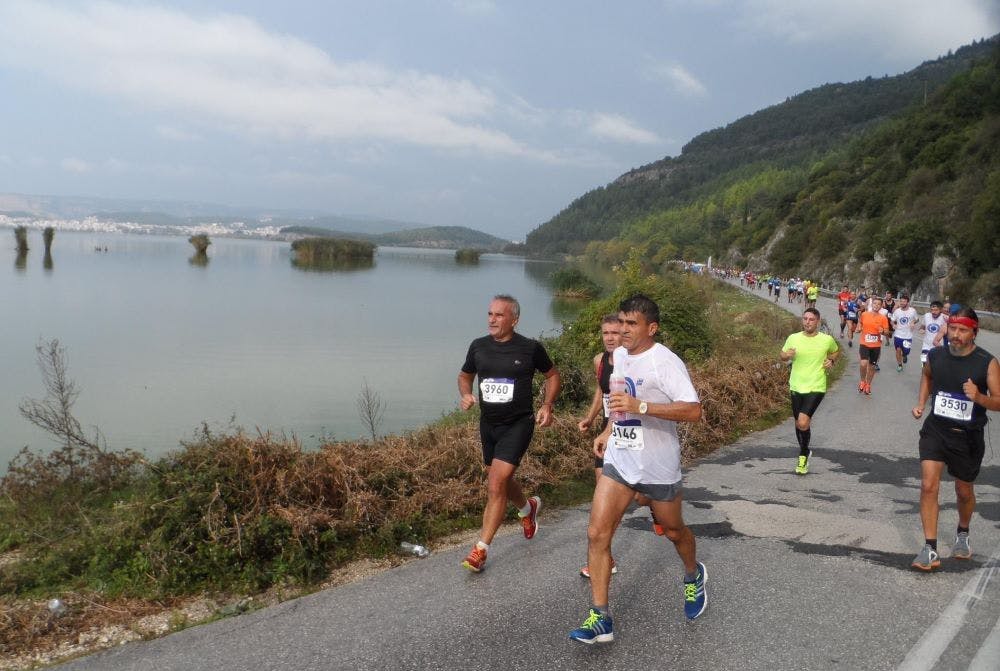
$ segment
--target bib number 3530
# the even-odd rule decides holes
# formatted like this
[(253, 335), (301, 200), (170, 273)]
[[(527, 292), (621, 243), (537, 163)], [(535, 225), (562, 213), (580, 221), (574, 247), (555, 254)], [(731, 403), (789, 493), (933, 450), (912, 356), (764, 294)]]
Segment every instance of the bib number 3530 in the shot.
[(612, 427), (610, 441), (616, 449), (641, 450), (644, 448), (643, 442), (643, 428), (641, 424), (641, 420), (634, 419), (620, 422), (615, 422)]
[(934, 414), (938, 416), (954, 420), (963, 421), (970, 421), (972, 417), (973, 402), (963, 394), (953, 394), (941, 391), (936, 394), (934, 400)]

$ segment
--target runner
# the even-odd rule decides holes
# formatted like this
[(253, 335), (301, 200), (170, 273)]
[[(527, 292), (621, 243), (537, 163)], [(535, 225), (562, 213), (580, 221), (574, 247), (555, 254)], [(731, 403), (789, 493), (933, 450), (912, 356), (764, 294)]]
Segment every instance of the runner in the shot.
[(909, 305), (910, 295), (904, 294), (900, 297), (899, 305), (891, 314), (891, 320), (894, 327), (893, 336), (898, 373), (902, 371), (904, 366), (908, 361), (908, 357), (912, 347), (913, 331), (914, 327), (917, 323), (918, 315), (917, 311)]
[(783, 283), (779, 278), (775, 278), (774, 291), (774, 301), (776, 304), (779, 300), (782, 287)]
[(791, 370), (789, 380), (792, 412), (800, 452), (795, 470), (796, 474), (807, 475), (811, 452), (809, 445), (811, 437), (811, 419), (827, 391), (827, 371), (831, 368), (839, 355), (839, 348), (833, 336), (819, 332), (820, 312), (814, 308), (806, 308), (802, 317), (803, 331), (789, 335), (784, 344), (780, 355), (781, 361), (791, 361)]
[(860, 308), (855, 294), (852, 291), (846, 307), (846, 319), (848, 323), (848, 347), (853, 348), (853, 337), (858, 328), (858, 324)]
[(889, 321), (889, 332), (883, 338), (883, 346), (888, 346), (892, 339), (892, 335), (894, 331), (894, 324), (892, 320), (892, 315), (896, 307), (896, 302), (894, 298), (894, 294), (890, 291), (886, 291), (883, 301), (883, 309)]
[[(458, 377), (461, 409), (468, 411), (477, 401), (471, 390), (475, 376), (479, 376), (479, 400), (481, 404), (480, 432), (484, 459), (488, 476), (488, 495), (479, 539), (463, 562), (463, 566), (477, 574), (484, 568), (489, 547), (504, 517), (509, 500), (517, 507), (525, 538), (532, 539), (537, 529), (537, 515), (542, 502), (538, 496), (526, 498), (514, 474), (530, 443), (536, 424), (545, 428), (553, 422), (553, 405), (560, 388), (560, 376), (541, 343), (513, 332), (520, 315), (520, 304), (510, 295), (496, 295), (490, 304), (488, 314), (488, 335), (472, 341)], [(545, 375), (543, 403), (533, 418), (532, 381), (536, 370)]]
[(807, 308), (815, 308), (819, 293), (819, 285), (814, 282), (810, 282), (806, 291), (807, 295), (806, 300)]
[(940, 565), (937, 543), (940, 480), (944, 468), (954, 478), (958, 512), (957, 532), (951, 553), (952, 559), (970, 559), (972, 554), (969, 536), (969, 529), (976, 502), (973, 484), (979, 472), (985, 450), (984, 437), (987, 410), (1000, 411), (1000, 364), (994, 356), (976, 345), (975, 340), (978, 333), (978, 317), (972, 308), (962, 308), (948, 321), (949, 346), (931, 349), (923, 369), (917, 404), (912, 410), (913, 417), (918, 420), (923, 414), (927, 400), (932, 399), (932, 409), (920, 429), (919, 451), (921, 463), (920, 512), (925, 544), (911, 564), (915, 568), (929, 572)]
[(882, 299), (875, 295), (872, 299), (872, 310), (862, 312), (860, 316), (861, 335), (859, 344), (860, 366), (860, 379), (858, 392), (871, 395), (871, 383), (874, 378), (882, 346), (881, 338), (888, 330), (888, 320), (882, 312)]
[[(593, 361), (597, 383), (591, 405), (586, 416), (578, 424), (578, 428), (582, 433), (588, 431), (597, 417), (601, 418), (600, 430), (603, 432), (607, 424), (609, 413), (608, 405), (610, 390), (610, 380), (613, 364), (611, 354), (620, 344), (620, 336), (621, 330), (617, 314), (608, 314), (601, 321), (601, 334), (604, 351), (594, 357)], [(603, 467), (603, 458), (595, 455), (595, 481), (599, 481)], [(581, 575), (586, 578), (590, 577), (589, 568), (585, 565), (580, 571)], [(611, 574), (617, 573), (616, 562), (612, 556), (611, 563)]]
[(848, 285), (844, 284), (837, 297), (838, 301), (838, 312), (840, 319), (840, 338), (843, 338), (845, 327), (847, 323), (847, 305), (851, 298), (851, 293), (848, 288)]
[(921, 363), (926, 363), (927, 359), (927, 355), (930, 350), (938, 345), (938, 338), (945, 328), (947, 324), (947, 320), (944, 314), (942, 314), (942, 303), (939, 301), (933, 301), (930, 305), (930, 311), (924, 314), (920, 329), (923, 334), (923, 339), (921, 351)]
[(684, 566), (684, 610), (688, 619), (694, 619), (704, 612), (707, 602), (705, 587), (707, 571), (703, 563), (697, 560), (695, 537), (683, 521), (681, 506), (680, 446), (675, 422), (695, 422), (701, 418), (701, 405), (684, 364), (674, 353), (653, 339), (659, 327), (659, 307), (644, 295), (635, 295), (620, 303), (619, 314), (622, 326), (622, 347), (618, 351), (629, 393), (613, 393), (610, 398), (610, 411), (627, 413), (625, 420), (614, 420), (594, 442), (594, 453), (605, 458), (603, 473), (595, 489), (588, 531), (588, 553), (591, 576), (592, 605), (583, 624), (569, 634), (571, 639), (589, 644), (614, 641), (608, 595), (612, 537), (636, 491), (649, 497), (657, 519), (662, 523)]

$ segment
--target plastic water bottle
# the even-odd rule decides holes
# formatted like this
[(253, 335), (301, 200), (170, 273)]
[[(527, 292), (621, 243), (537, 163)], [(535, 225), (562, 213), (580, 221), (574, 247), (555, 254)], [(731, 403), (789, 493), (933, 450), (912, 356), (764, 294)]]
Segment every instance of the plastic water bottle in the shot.
[(66, 607), (64, 602), (58, 598), (53, 598), (47, 602), (47, 607), (51, 614), (55, 616), (62, 616), (66, 611)]
[(400, 545), (401, 550), (405, 552), (421, 558), (429, 556), (430, 552), (425, 546), (404, 541)]
[[(611, 394), (627, 391), (625, 375), (622, 372), (626, 353), (624, 348), (618, 348), (613, 353), (613, 370), (609, 379), (609, 389)], [(620, 411), (611, 411), (609, 418), (611, 422), (621, 422), (626, 420), (627, 413)]]
[[(613, 371), (610, 377), (609, 384), (610, 393), (613, 394), (626, 391), (626, 383), (625, 376)], [(620, 411), (610, 411), (610, 420), (613, 422), (621, 422), (626, 419), (627, 413)]]

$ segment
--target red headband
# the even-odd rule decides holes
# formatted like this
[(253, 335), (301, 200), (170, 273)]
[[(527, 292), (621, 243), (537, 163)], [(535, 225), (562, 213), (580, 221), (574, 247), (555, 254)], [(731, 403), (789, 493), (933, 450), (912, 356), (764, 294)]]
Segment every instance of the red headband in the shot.
[(952, 317), (949, 321), (950, 324), (958, 324), (966, 326), (977, 331), (979, 322), (969, 317), (961, 316), (963, 317)]

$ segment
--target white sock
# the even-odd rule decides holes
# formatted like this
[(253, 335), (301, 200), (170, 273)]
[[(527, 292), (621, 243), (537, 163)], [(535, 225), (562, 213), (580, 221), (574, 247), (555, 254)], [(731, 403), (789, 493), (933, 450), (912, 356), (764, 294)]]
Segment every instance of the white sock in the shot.
[(519, 509), (518, 513), (519, 517), (527, 517), (531, 512), (531, 507), (530, 501), (525, 504), (524, 508)]
[(481, 540), (477, 540), (476, 547), (484, 551), (488, 551), (490, 545), (486, 543)]

